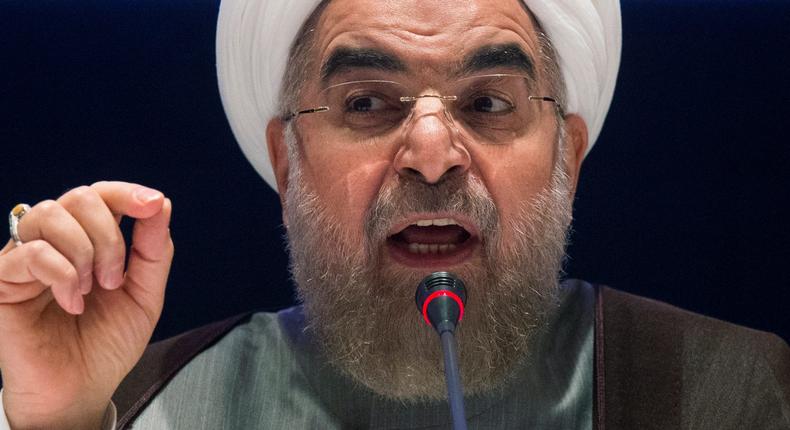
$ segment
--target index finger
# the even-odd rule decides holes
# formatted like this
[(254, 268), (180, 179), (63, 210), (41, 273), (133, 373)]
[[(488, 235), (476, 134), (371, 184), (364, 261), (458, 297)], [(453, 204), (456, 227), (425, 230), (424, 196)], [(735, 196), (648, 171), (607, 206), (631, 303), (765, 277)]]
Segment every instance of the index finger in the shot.
[(164, 201), (164, 195), (160, 191), (137, 184), (119, 181), (103, 181), (95, 183), (91, 186), (101, 197), (112, 213), (117, 216), (118, 215), (129, 216), (133, 218), (144, 219), (149, 218), (160, 212)]

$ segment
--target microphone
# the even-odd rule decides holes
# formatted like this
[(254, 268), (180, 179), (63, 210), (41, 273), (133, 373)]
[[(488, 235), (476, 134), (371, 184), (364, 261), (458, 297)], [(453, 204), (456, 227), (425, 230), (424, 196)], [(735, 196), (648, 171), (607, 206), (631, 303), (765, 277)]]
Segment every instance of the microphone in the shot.
[(450, 406), (454, 430), (467, 430), (463, 399), (463, 392), (458, 365), (457, 352), (457, 346), (454, 334), (456, 328), (463, 316), (466, 299), (466, 291), (464, 283), (454, 274), (447, 272), (434, 272), (422, 280), (416, 290), (415, 299), (417, 306), (426, 322), (436, 330), (440, 337), (444, 356), (444, 367), (448, 393), (448, 399)]

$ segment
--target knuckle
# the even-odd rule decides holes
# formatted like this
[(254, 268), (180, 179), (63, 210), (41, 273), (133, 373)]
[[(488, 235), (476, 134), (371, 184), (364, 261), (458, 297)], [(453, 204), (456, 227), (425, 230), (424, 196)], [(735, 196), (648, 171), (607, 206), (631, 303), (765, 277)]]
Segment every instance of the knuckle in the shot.
[(64, 266), (61, 270), (61, 278), (67, 281), (74, 282), (78, 281), (79, 277), (77, 270), (73, 266), (69, 264)]
[(65, 206), (73, 208), (79, 207), (94, 202), (96, 199), (96, 192), (92, 188), (83, 185), (69, 191), (59, 199), (63, 204)]
[(111, 232), (104, 238), (103, 242), (106, 247), (112, 250), (116, 250), (125, 247), (125, 242), (122, 236), (117, 232)]
[(66, 193), (63, 197), (68, 197), (69, 200), (84, 200), (93, 197), (93, 190), (89, 187), (84, 185), (75, 188)]
[(40, 216), (45, 217), (52, 217), (58, 212), (61, 207), (56, 201), (52, 200), (45, 200), (39, 203), (30, 211), (37, 211)]
[(51, 247), (46, 241), (40, 240), (33, 240), (35, 241), (28, 242), (23, 245), (28, 248), (32, 256), (38, 257), (42, 256), (50, 251)]
[(92, 196), (93, 190), (89, 187), (84, 185), (75, 188), (69, 191), (66, 195), (72, 195), (74, 198), (79, 199), (87, 198)]
[(92, 244), (89, 243), (76, 247), (75, 252), (77, 259), (84, 262), (93, 260), (94, 249)]

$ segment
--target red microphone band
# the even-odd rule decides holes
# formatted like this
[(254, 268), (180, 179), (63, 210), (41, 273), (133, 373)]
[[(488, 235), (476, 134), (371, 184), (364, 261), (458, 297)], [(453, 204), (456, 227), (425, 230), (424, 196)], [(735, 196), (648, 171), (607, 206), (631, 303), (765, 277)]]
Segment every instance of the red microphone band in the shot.
[(460, 297), (454, 293), (450, 291), (444, 290), (440, 290), (434, 292), (428, 296), (423, 304), (422, 308), (422, 312), (425, 322), (430, 326), (432, 326), (428, 318), (427, 312), (428, 306), (432, 300), (442, 296), (446, 296), (452, 298), (458, 305), (460, 310), (459, 319), (459, 323), (462, 319), (464, 314), (464, 305)]

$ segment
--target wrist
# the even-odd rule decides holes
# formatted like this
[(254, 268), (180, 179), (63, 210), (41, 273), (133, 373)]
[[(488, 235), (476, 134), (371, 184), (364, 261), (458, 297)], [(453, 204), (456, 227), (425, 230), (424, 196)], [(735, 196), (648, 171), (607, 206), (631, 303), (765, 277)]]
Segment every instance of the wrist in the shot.
[(111, 417), (114, 423), (115, 410), (110, 401), (106, 401), (101, 404), (94, 402), (83, 402), (67, 408), (56, 408), (46, 405), (46, 401), (33, 404), (29, 402), (21, 402), (13, 395), (9, 395), (8, 391), (0, 390), (0, 403), (11, 430), (42, 429), (55, 429), (96, 430), (105, 428), (105, 422)]

